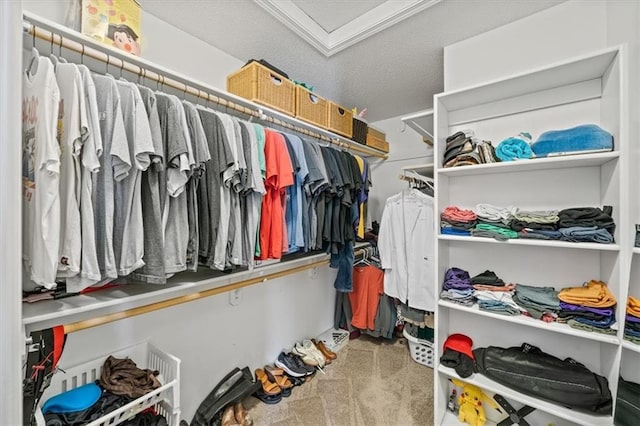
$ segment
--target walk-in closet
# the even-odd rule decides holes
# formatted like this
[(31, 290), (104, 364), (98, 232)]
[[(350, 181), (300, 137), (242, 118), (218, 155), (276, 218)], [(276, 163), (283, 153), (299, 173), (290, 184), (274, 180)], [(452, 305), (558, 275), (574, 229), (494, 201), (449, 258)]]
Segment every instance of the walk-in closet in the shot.
[(640, 196), (638, 189), (640, 150), (634, 136), (640, 133), (640, 2), (622, 0), (319, 0), (162, 1), (158, 0), (11, 0), (0, 2), (0, 267), (3, 275), (0, 287), (0, 425), (183, 426), (314, 425), (635, 426), (640, 420)]

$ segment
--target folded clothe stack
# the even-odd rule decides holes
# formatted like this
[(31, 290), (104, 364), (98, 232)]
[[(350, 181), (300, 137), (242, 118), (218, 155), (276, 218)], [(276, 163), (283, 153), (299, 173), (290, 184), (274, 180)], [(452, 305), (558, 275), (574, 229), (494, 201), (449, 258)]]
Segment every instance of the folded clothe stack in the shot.
[(522, 313), (523, 309), (514, 302), (513, 297), (513, 292), (506, 292), (484, 291), (474, 290), (474, 297), (477, 299), (480, 310), (489, 311), (505, 315), (519, 315)]
[(560, 304), (561, 309), (558, 315), (558, 322), (567, 322), (571, 327), (590, 331), (613, 335), (617, 332), (610, 327), (615, 323), (615, 309), (611, 308), (595, 308), (583, 305), (579, 305), (562, 302)]
[(481, 223), (499, 226), (508, 226), (513, 218), (513, 213), (516, 209), (510, 206), (506, 207), (500, 207), (489, 204), (482, 203), (477, 205), (475, 211), (478, 223)]
[(518, 233), (510, 229), (504, 227), (482, 223), (481, 223), (471, 230), (471, 234), (472, 236), (493, 238), (497, 240), (504, 241), (509, 239), (513, 239), (518, 238)]
[(531, 134), (524, 132), (522, 132), (517, 135), (506, 139), (499, 143), (496, 149), (496, 156), (502, 161), (511, 161), (521, 159), (528, 159), (534, 156), (533, 152), (530, 146), (531, 142)]
[(482, 164), (500, 162), (500, 159), (497, 157), (495, 149), (490, 141), (486, 141), (476, 141), (476, 149), (479, 154), (480, 159)]
[(537, 239), (548, 240), (562, 240), (562, 232), (555, 230), (538, 230), (526, 228), (518, 232), (518, 237), (521, 238)]
[(637, 344), (640, 344), (640, 300), (630, 295), (628, 298), (626, 310), (626, 319), (624, 331), (624, 337), (625, 339)]
[(604, 206), (602, 209), (594, 207), (585, 207), (565, 209), (559, 212), (558, 229), (562, 234), (562, 239), (574, 242), (586, 242), (609, 243), (613, 242), (616, 225), (611, 215), (613, 210), (612, 206)]
[(616, 302), (615, 298), (603, 281), (592, 280), (580, 287), (570, 287), (562, 289), (559, 293), (558, 296), (561, 301), (561, 311), (558, 313), (560, 320), (565, 321), (572, 327), (590, 331), (608, 334), (614, 334), (617, 332), (610, 327), (615, 323), (615, 306)]
[(563, 302), (577, 305), (581, 305), (594, 308), (609, 308), (615, 306), (616, 300), (614, 296), (610, 291), (604, 282), (596, 280), (592, 280), (579, 287), (570, 287), (562, 289), (558, 294), (558, 298)]
[(443, 290), (440, 295), (441, 299), (447, 300), (466, 306), (472, 306), (474, 303), (474, 289), (460, 289), (462, 290), (454, 289), (450, 289), (448, 290)]
[(557, 222), (559, 221), (558, 210), (532, 211), (516, 209), (513, 214), (513, 218), (509, 225), (511, 229), (515, 231), (532, 230), (536, 230), (555, 231), (557, 228)]
[(560, 302), (558, 294), (553, 287), (537, 287), (520, 284), (516, 284), (515, 294), (512, 299), (532, 317), (538, 319), (549, 318), (553, 320), (557, 315), (560, 310)]
[(443, 158), (443, 167), (452, 167), (481, 164), (486, 163), (494, 163), (500, 161), (491, 142), (473, 138), (473, 133), (469, 131), (465, 132), (459, 131), (447, 137), (445, 152)]
[(474, 302), (473, 293), (474, 291), (471, 283), (471, 279), (468, 272), (459, 268), (453, 267), (446, 271), (443, 286), (443, 290), (440, 296), (443, 299), (449, 300), (467, 306), (471, 306)]
[(463, 235), (470, 236), (470, 230), (473, 229), (476, 224), (477, 215), (471, 210), (466, 210), (453, 206), (444, 209), (444, 210), (441, 214), (441, 230), (443, 234)]
[(466, 134), (465, 132), (459, 131), (446, 138), (446, 146), (443, 161), (443, 167), (451, 167), (463, 165), (478, 164), (480, 163), (480, 159), (478, 155), (475, 151), (475, 144), (471, 138), (472, 134)]

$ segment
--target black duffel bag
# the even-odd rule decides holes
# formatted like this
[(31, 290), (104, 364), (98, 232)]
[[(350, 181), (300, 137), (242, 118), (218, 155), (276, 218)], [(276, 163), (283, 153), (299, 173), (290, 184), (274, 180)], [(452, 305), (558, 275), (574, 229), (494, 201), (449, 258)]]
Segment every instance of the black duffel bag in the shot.
[(522, 393), (559, 404), (570, 408), (605, 415), (610, 415), (612, 411), (612, 398), (606, 378), (592, 372), (583, 365), (570, 358), (563, 360), (542, 352), (539, 348), (525, 343), (520, 347), (502, 348), (498, 347), (478, 348), (473, 351), (478, 372), (499, 383)]
[(615, 425), (620, 426), (637, 426), (640, 419), (640, 384), (626, 381), (620, 376), (616, 404), (616, 409), (614, 421)]

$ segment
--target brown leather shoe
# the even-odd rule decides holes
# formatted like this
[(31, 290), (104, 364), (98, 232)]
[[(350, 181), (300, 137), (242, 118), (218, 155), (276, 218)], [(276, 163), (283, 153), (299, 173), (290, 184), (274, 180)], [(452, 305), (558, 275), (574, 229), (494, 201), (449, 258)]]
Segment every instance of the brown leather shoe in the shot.
[(310, 339), (313, 343), (324, 356), (327, 360), (335, 360), (337, 357), (337, 355), (326, 347), (322, 341), (317, 341), (314, 339)]
[(238, 424), (244, 426), (249, 426), (253, 425), (253, 421), (248, 412), (243, 406), (242, 402), (236, 402), (234, 405), (235, 419)]
[(225, 409), (223, 413), (222, 420), (222, 426), (237, 426), (238, 424), (236, 421), (234, 409), (233, 405), (228, 405)]

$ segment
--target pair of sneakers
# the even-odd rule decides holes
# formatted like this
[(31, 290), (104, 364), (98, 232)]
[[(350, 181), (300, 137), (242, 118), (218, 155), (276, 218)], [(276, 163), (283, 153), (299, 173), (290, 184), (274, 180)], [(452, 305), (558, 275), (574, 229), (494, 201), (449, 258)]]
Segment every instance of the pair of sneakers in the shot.
[(306, 339), (301, 342), (296, 342), (292, 350), (292, 352), (300, 356), (305, 364), (312, 366), (316, 366), (321, 369), (325, 366), (326, 362), (326, 358), (325, 357), (311, 340)]
[(307, 365), (300, 356), (295, 353), (291, 353), (281, 352), (275, 362), (275, 366), (282, 368), (290, 377), (299, 378), (312, 375), (315, 371), (315, 367)]

